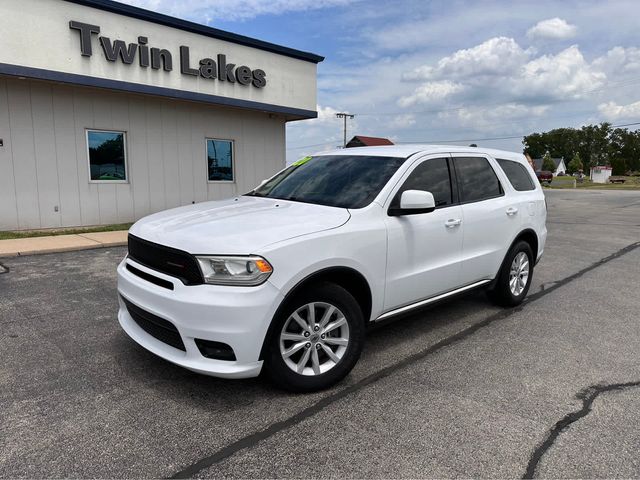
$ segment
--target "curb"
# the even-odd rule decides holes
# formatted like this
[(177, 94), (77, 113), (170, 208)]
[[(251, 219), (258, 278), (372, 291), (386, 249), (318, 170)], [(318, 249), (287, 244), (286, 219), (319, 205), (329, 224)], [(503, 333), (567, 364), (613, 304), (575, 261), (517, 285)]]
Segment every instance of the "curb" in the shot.
[(45, 249), (35, 250), (33, 251), (27, 250), (19, 252), (0, 253), (0, 259), (5, 258), (13, 258), (34, 255), (57, 253), (97, 249), (105, 248), (126, 246), (128, 242), (112, 242), (114, 243), (109, 243), (90, 245), (85, 245), (72, 247), (68, 247)]
[(82, 234), (75, 234), (14, 239), (0, 240), (0, 258), (13, 258), (22, 256), (57, 253), (114, 247), (127, 246), (127, 231), (116, 231), (114, 232), (98, 232)]

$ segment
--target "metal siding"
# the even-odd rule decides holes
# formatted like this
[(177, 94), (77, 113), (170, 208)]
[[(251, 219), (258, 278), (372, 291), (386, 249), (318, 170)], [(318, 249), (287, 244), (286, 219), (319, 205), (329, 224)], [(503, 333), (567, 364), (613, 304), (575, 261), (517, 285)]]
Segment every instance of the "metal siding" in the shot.
[(167, 208), (172, 208), (180, 205), (180, 194), (179, 159), (177, 140), (177, 128), (176, 107), (174, 102), (162, 101), (161, 108), (162, 140), (161, 139), (162, 151), (162, 158), (164, 174), (165, 202)]
[(31, 94), (28, 81), (13, 83), (8, 89), (8, 105), (10, 113), (10, 124), (16, 197), (17, 201), (18, 219), (17, 228), (26, 229), (41, 228), (38, 200), (38, 185), (34, 146), (34, 136), (31, 106)]
[(191, 131), (192, 153), (192, 158), (194, 181), (194, 202), (201, 202), (207, 200), (207, 185), (206, 155), (205, 138), (206, 137), (205, 126), (206, 118), (204, 109), (194, 109), (191, 113)]
[(191, 119), (192, 117), (190, 109), (191, 105), (179, 105), (176, 110), (177, 129), (176, 136), (179, 181), (179, 200), (181, 205), (185, 205), (190, 204), (195, 201), (194, 188), (194, 156), (191, 138)]
[(7, 93), (7, 83), (4, 79), (0, 78), (0, 136), (3, 140), (3, 145), (0, 150), (0, 230), (16, 228), (18, 224), (18, 219), (13, 162), (12, 145), (8, 102)]
[(60, 204), (60, 225), (73, 226), (82, 224), (80, 205), (78, 174), (76, 159), (76, 146), (73, 89), (65, 86), (55, 85), (52, 91), (53, 96), (54, 128)]
[(129, 115), (130, 125), (128, 139), (129, 169), (130, 183), (132, 191), (132, 207), (133, 213), (132, 218), (140, 218), (151, 213), (150, 200), (150, 187), (148, 169), (147, 126), (147, 121), (146, 102), (144, 98), (135, 96), (129, 99)]
[[(3, 174), (0, 178), (0, 229), (25, 229), (127, 222), (173, 206), (224, 198), (244, 193), (284, 166), (284, 117), (270, 117), (265, 113), (226, 109), (190, 102), (176, 102), (163, 99), (78, 87), (71, 87), (35, 81), (0, 78), (0, 136), (6, 145), (0, 148), (0, 164)], [(90, 183), (89, 175), (86, 128), (126, 131), (128, 184)], [(234, 140), (235, 183), (207, 183), (205, 137)], [(60, 211), (54, 212), (54, 205), (59, 205)]]
[[(44, 228), (60, 227), (58, 172), (56, 154), (56, 141), (54, 129), (50, 127), (54, 124), (52, 93), (50, 86), (39, 86), (35, 89), (32, 83), (30, 90), (31, 94), (31, 101), (33, 129), (34, 149), (36, 163), (38, 187), (38, 202), (40, 221), (40, 226)], [(54, 211), (57, 205), (58, 212)]]
[(154, 212), (167, 209), (165, 190), (164, 167), (162, 151), (162, 126), (161, 115), (162, 111), (160, 101), (148, 98), (145, 103), (146, 117), (147, 151), (148, 169), (147, 173), (149, 180), (150, 192), (150, 211)]

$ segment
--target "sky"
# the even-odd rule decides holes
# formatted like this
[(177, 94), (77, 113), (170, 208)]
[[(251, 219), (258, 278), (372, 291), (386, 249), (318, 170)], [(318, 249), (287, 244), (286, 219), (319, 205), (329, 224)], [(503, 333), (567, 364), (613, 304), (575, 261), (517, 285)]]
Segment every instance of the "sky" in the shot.
[(523, 135), (561, 127), (574, 127), (606, 121), (618, 125), (640, 121), (640, 38), (637, 22), (640, 12), (639, 0), (521, 1), (397, 0), (125, 0), (126, 3), (244, 35), (324, 56), (326, 60), (318, 65), (318, 118), (287, 124), (287, 162), (342, 145), (342, 120), (335, 117), (336, 112), (356, 114), (348, 123), (348, 139), (355, 134), (386, 137), (396, 142), (443, 143), (465, 145), (472, 144), (521, 152)]

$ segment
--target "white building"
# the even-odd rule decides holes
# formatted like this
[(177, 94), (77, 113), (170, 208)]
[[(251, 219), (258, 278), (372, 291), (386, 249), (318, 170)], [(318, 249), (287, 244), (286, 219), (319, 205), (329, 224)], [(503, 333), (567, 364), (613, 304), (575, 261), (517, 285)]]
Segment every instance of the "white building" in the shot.
[[(554, 176), (566, 174), (567, 169), (563, 158), (550, 158), (553, 162), (555, 167), (552, 173)], [(542, 157), (537, 159), (533, 159), (533, 167), (535, 171), (541, 171), (544, 160)]]
[(4, 20), (0, 35), (0, 230), (47, 228), (129, 222), (153, 212), (180, 205), (243, 194), (285, 165), (285, 123), (316, 116), (316, 69), (323, 57), (252, 39), (107, 0), (1, 0), (0, 15)]
[(595, 166), (590, 168), (590, 176), (591, 180), (595, 183), (607, 183), (609, 178), (612, 174), (612, 167), (604, 166)]

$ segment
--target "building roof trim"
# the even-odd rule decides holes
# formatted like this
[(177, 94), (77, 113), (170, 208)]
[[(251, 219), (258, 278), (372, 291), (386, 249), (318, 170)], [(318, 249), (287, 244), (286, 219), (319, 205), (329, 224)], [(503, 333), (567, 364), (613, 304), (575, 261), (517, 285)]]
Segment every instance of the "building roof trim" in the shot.
[(286, 47), (237, 34), (214, 28), (136, 7), (119, 3), (111, 0), (65, 0), (65, 1), (110, 12), (194, 33), (225, 41), (282, 55), (317, 64), (324, 60), (323, 56)]
[(59, 82), (75, 85), (109, 89), (126, 92), (159, 96), (170, 98), (214, 104), (224, 106), (288, 115), (300, 119), (317, 118), (317, 112), (315, 111), (226, 97), (155, 86), (69, 73), (8, 64), (0, 63), (0, 74), (12, 76)]

